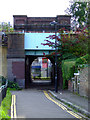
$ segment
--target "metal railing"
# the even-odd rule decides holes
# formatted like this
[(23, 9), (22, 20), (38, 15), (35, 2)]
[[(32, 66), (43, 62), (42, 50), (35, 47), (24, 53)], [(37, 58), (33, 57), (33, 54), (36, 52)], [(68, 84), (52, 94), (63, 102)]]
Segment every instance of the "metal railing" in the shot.
[(6, 84), (1, 86), (0, 89), (0, 105), (2, 101), (6, 95), (7, 88), (8, 82), (8, 80), (6, 80)]

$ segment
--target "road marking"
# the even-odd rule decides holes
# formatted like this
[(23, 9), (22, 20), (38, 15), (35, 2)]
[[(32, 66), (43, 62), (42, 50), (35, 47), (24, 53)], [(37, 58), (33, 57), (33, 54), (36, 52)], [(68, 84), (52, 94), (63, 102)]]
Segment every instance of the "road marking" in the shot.
[(16, 118), (16, 96), (14, 95), (12, 95), (12, 99), (11, 108), (11, 118)]
[(83, 118), (82, 117), (71, 111), (70, 111), (64, 106), (56, 101), (50, 97), (46, 91), (43, 91), (46, 97), (50, 100), (56, 104), (65, 111), (66, 111), (75, 117), (79, 119)]

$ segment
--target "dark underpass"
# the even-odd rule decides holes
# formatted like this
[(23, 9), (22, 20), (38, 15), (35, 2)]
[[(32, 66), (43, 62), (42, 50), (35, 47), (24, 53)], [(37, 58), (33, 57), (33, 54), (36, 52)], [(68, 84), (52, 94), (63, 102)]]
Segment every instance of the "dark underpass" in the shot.
[[(44, 80), (41, 76), (35, 75), (37, 76), (32, 76), (32, 65), (33, 61), (37, 59), (39, 57), (44, 57), (42, 56), (38, 56), (26, 55), (25, 58), (25, 86), (26, 90), (28, 88), (36, 88), (40, 89), (38, 88), (45, 89), (43, 88), (47, 89), (51, 89), (50, 88), (54, 89), (55, 83), (55, 69), (54, 60), (50, 58), (48, 58), (51, 62), (52, 65), (50, 69), (51, 69), (51, 73), (48, 74), (50, 74), (49, 78), (47, 74), (45, 79)], [(58, 66), (57, 77), (57, 82), (58, 80), (57, 85), (59, 88), (62, 88), (62, 79), (60, 79), (60, 74), (61, 76), (60, 71), (59, 67)], [(44, 72), (45, 74), (45, 71)]]

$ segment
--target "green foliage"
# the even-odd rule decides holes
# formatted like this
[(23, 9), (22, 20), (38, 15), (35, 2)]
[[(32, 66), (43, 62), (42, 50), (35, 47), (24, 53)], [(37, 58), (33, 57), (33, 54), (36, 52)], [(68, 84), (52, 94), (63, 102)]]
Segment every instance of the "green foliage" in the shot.
[[(80, 57), (88, 53), (88, 45), (89, 39), (88, 34), (89, 34), (87, 30), (86, 32), (86, 28), (84, 28), (78, 32), (75, 33), (71, 33), (64, 30), (66, 29), (61, 29), (57, 32), (59, 32), (59, 34), (60, 35), (56, 36), (57, 38), (57, 55), (60, 56), (60, 59), (63, 60), (71, 58)], [(51, 40), (55, 39), (55, 36), (56, 35), (50, 35), (52, 36), (46, 37), (50, 40), (46, 40), (45, 39), (46, 43), (40, 43), (45, 46), (45, 45), (52, 46), (52, 44), (55, 49), (55, 42), (54, 44)], [(51, 56), (49, 57), (54, 58), (55, 54), (55, 52), (54, 52), (49, 55), (47, 56)], [(63, 30), (63, 34), (62, 32)]]
[(78, 22), (82, 25), (82, 22), (86, 22), (86, 14), (85, 10), (86, 12), (87, 3), (85, 2), (76, 2), (71, 6), (71, 10), (73, 11), (71, 11), (74, 17), (77, 18), (78, 18)]
[(20, 90), (20, 88), (18, 84), (19, 83), (16, 83), (12, 81), (8, 81), (8, 88), (13, 88), (17, 90)]
[(84, 64), (88, 64), (89, 56), (87, 53), (86, 55), (79, 58), (77, 58), (76, 63), (75, 65), (76, 69), (81, 67), (82, 68), (86, 65)]
[(79, 58), (78, 58), (76, 63), (79, 64), (86, 64), (87, 62), (85, 58), (81, 57)]
[(2, 23), (4, 24), (0, 24), (0, 31), (9, 32), (13, 32), (14, 30), (14, 28), (9, 24), (5, 22)]
[(64, 53), (62, 57), (65, 61), (65, 59), (75, 59), (77, 57), (71, 53), (66, 53), (65, 54)]
[[(73, 73), (76, 72), (77, 72), (77, 67), (79, 66), (76, 66), (75, 61), (76, 63), (76, 58), (83, 57), (82, 56), (86, 55), (86, 58), (88, 58), (86, 54), (88, 53), (88, 43), (90, 40), (89, 41), (89, 36), (88, 36), (89, 34), (87, 30), (86, 32), (86, 28), (83, 28), (83, 29), (74, 33), (71, 33), (66, 31), (66, 32), (65, 34), (65, 29), (61, 29), (57, 32), (59, 32), (59, 34), (60, 35), (56, 36), (57, 38), (57, 50), (58, 48), (57, 53), (58, 58), (57, 62), (58, 66), (62, 64), (63, 81), (63, 88), (64, 88), (68, 85), (66, 85), (68, 80), (72, 78), (70, 77), (73, 77)], [(55, 42), (54, 44), (51, 40), (55, 39), (55, 36), (56, 35), (50, 35), (52, 36), (46, 37), (50, 39), (48, 40), (44, 40), (48, 43), (42, 43), (42, 45), (45, 45), (52, 46), (52, 44), (55, 49)], [(49, 55), (48, 56), (52, 58), (54, 61), (55, 59), (55, 52), (54, 52)], [(80, 62), (82, 63), (81, 60), (85, 63), (83, 64), (86, 64), (86, 60), (84, 56), (83, 58), (81, 58)], [(74, 60), (71, 59), (74, 58)]]
[(73, 76), (75, 74), (73, 74), (75, 71), (75, 65), (76, 59), (70, 59), (66, 60), (63, 60), (62, 62), (62, 66), (63, 80), (63, 89), (67, 88), (67, 84), (68, 80), (70, 80)]
[(9, 114), (8, 116), (11, 104), (11, 94), (9, 90), (7, 90), (6, 96), (2, 102), (1, 101), (0, 112), (0, 119), (6, 119), (10, 118)]
[(72, 59), (64, 60), (62, 62), (62, 66), (63, 80), (63, 87), (64, 89), (67, 88), (67, 81), (71, 79), (73, 77), (74, 73), (74, 72), (78, 72), (78, 69), (81, 68), (85, 67), (86, 64), (88, 64), (89, 55), (87, 53), (86, 55), (79, 58)]
[[(75, 1), (71, 2), (70, 0), (70, 8), (68, 8), (66, 9), (66, 13), (68, 13), (68, 14), (73, 16), (73, 19), (72, 20), (75, 28), (75, 25), (79, 25), (81, 27), (85, 24), (87, 24), (88, 10), (88, 3), (86, 2), (73, 2)], [(83, 25), (83, 23), (84, 23), (84, 24)]]
[[(12, 81), (8, 81), (8, 86), (6, 87), (11, 88), (13, 88), (15, 90), (21, 90), (21, 89), (18, 84), (18, 83)], [(0, 76), (0, 86), (7, 84), (6, 83), (6, 78), (2, 76)]]
[(6, 83), (6, 78), (2, 76), (0, 76), (0, 80), (2, 83), (2, 85), (5, 85)]
[(7, 84), (6, 83), (6, 78), (2, 76), (0, 76), (0, 86)]
[[(88, 53), (88, 43), (89, 39), (88, 36), (88, 32), (85, 32), (83, 28), (82, 32), (74, 34), (69, 34), (71, 35), (68, 34), (64, 35), (66, 34), (61, 34), (61, 41), (60, 39), (62, 46), (62, 52), (63, 56), (64, 56), (68, 55), (70, 59), (70, 57), (79, 57), (84, 55)], [(68, 57), (65, 58), (67, 59)]]

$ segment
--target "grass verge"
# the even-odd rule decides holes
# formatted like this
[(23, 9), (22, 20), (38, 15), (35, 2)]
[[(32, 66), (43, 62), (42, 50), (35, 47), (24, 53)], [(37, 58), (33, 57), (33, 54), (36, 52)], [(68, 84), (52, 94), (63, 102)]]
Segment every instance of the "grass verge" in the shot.
[(11, 105), (11, 94), (9, 90), (7, 89), (6, 97), (5, 97), (1, 103), (0, 110), (0, 120), (2, 119), (6, 119), (4, 120), (9, 119), (10, 119), (9, 112)]

